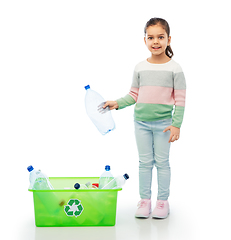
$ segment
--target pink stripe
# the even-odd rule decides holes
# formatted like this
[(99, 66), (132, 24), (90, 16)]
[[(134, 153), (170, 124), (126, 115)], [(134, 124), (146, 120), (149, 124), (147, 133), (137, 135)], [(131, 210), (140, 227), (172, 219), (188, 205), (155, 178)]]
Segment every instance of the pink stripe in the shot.
[(133, 98), (136, 102), (138, 97), (139, 88), (137, 88), (131, 87), (129, 94), (132, 98), (133, 96)]
[(173, 93), (173, 88), (164, 87), (156, 86), (141, 86), (139, 90), (139, 94), (138, 98), (137, 103), (145, 103), (160, 104), (173, 105), (175, 101), (174, 102)]
[(178, 106), (183, 106), (184, 108), (185, 104), (186, 90), (174, 90), (175, 105)]

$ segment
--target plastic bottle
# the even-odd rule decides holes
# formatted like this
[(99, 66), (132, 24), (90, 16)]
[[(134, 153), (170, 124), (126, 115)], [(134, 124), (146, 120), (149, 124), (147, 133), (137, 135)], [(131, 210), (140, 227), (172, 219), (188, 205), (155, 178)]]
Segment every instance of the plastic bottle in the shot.
[(129, 175), (127, 174), (122, 175), (124, 176), (118, 176), (112, 180), (101, 189), (112, 189), (121, 188), (125, 183), (128, 178), (129, 180)]
[(99, 189), (101, 189), (112, 180), (114, 179), (114, 178), (110, 170), (110, 166), (108, 165), (105, 166), (105, 171), (103, 173), (100, 177), (99, 182)]
[(30, 165), (27, 169), (30, 173), (29, 179), (30, 183), (30, 184), (29, 188), (35, 190), (50, 190), (54, 189), (46, 175), (41, 172), (40, 170), (36, 170)]
[(91, 89), (89, 85), (88, 85), (86, 86), (85, 87), (86, 91), (85, 100), (85, 105), (86, 111), (89, 117), (94, 124), (102, 135), (106, 135), (105, 134), (110, 132), (111, 131), (115, 128), (115, 124), (111, 114), (111, 111), (108, 111), (104, 113), (100, 113), (98, 110), (100, 104), (101, 104), (105, 101), (101, 95)]
[(91, 187), (91, 183), (89, 182), (85, 183), (87, 184), (82, 184), (76, 183), (74, 186), (75, 189), (90, 189)]
[[(62, 205), (63, 207), (65, 201), (57, 196), (55, 192), (53, 192), (49, 191), (44, 194), (44, 192), (37, 191), (33, 193), (39, 198), (41, 202), (44, 206), (49, 214), (54, 215), (58, 213), (62, 208)], [(54, 189), (46, 175), (41, 172), (40, 170), (36, 170), (30, 165), (27, 169), (30, 173), (29, 179), (30, 183), (29, 189), (38, 190), (52, 190)]]

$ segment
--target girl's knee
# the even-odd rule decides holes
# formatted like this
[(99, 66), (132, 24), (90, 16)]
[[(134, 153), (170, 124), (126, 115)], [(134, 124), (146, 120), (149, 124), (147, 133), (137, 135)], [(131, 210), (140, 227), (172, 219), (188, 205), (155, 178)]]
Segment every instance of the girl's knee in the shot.
[(154, 159), (152, 158), (146, 159), (148, 158), (140, 158), (139, 161), (139, 167), (140, 169), (145, 168), (153, 168), (154, 164)]
[(159, 160), (155, 160), (155, 164), (156, 168), (159, 168), (166, 169), (170, 168), (169, 161), (169, 159), (161, 159)]

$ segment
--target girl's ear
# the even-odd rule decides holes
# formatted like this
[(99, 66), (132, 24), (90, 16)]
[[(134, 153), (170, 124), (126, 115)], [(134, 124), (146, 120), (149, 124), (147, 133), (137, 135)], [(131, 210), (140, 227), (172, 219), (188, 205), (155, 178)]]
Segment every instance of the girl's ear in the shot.
[(167, 45), (169, 46), (171, 42), (171, 36), (169, 36), (168, 40), (168, 44)]
[(146, 37), (144, 37), (144, 40), (146, 46)]

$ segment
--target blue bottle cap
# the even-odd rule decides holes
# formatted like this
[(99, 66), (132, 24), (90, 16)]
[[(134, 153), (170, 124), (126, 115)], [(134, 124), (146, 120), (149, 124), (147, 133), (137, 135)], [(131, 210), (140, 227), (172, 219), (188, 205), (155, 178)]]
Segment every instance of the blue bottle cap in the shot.
[(90, 85), (86, 85), (84, 88), (87, 90), (88, 89), (90, 89)]
[(77, 182), (74, 186), (75, 189), (79, 189), (80, 188), (80, 184), (78, 183)]
[(27, 170), (30, 172), (34, 169), (32, 165), (31, 165), (27, 167)]
[(110, 171), (110, 166), (108, 165), (106, 165), (105, 168), (106, 171)]
[(128, 178), (129, 180), (129, 175), (127, 173), (122, 176), (127, 180)]

